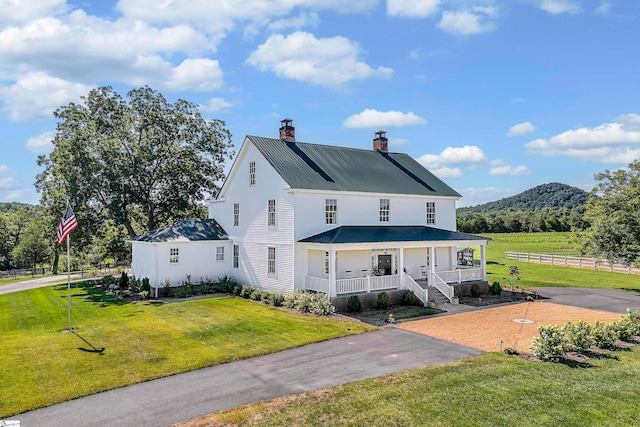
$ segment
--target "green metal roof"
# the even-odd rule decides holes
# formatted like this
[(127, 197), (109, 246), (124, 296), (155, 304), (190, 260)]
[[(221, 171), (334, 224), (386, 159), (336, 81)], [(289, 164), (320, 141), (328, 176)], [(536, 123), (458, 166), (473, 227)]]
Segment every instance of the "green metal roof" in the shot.
[(481, 241), (487, 241), (491, 239), (470, 234), (423, 226), (341, 226), (331, 230), (300, 240), (301, 243), (315, 243), (330, 244), (353, 243), (396, 242), (431, 241), (468, 241), (472, 240)]
[(299, 142), (287, 142), (281, 139), (277, 139), (253, 136), (246, 136), (250, 140), (288, 184), (295, 189), (305, 189), (372, 192), (383, 193), (449, 196), (460, 197), (458, 193), (422, 166), (409, 155), (402, 153), (386, 153), (377, 151)]
[(153, 230), (132, 239), (132, 241), (147, 242), (175, 242), (219, 240), (230, 240), (224, 229), (213, 219), (199, 219), (190, 219), (179, 221), (161, 228)]

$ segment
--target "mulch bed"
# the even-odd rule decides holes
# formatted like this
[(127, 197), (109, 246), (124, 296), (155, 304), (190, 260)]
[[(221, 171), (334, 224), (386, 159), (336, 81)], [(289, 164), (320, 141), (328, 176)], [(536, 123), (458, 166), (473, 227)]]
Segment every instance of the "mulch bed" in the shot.
[(547, 299), (538, 293), (520, 289), (509, 290), (503, 289), (500, 295), (483, 294), (479, 297), (463, 296), (459, 298), (459, 303), (471, 306), (477, 307), (516, 302), (531, 300)]

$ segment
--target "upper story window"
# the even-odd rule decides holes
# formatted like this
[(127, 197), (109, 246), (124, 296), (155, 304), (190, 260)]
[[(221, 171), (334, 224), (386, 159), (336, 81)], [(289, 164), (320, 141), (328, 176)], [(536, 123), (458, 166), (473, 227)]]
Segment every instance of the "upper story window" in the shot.
[(325, 224), (337, 224), (337, 199), (325, 199)]
[(380, 222), (389, 222), (390, 216), (390, 200), (388, 199), (380, 199), (380, 203), (379, 218)]
[(249, 163), (249, 184), (250, 186), (254, 186), (256, 182), (256, 166), (255, 161), (253, 161)]
[(216, 250), (216, 261), (224, 261), (224, 247), (217, 247)]
[(233, 268), (238, 268), (239, 264), (239, 245), (233, 245)]
[(239, 224), (239, 203), (234, 203), (233, 208), (233, 224), (234, 226), (238, 226)]
[(268, 274), (275, 274), (276, 272), (276, 248), (274, 247), (268, 247)]
[(435, 202), (426, 202), (426, 224), (435, 224), (436, 222), (436, 215)]
[(268, 202), (268, 226), (275, 226), (276, 224), (276, 200), (274, 199), (269, 199)]
[(169, 261), (170, 264), (174, 264), (179, 262), (179, 248), (170, 248), (170, 252)]

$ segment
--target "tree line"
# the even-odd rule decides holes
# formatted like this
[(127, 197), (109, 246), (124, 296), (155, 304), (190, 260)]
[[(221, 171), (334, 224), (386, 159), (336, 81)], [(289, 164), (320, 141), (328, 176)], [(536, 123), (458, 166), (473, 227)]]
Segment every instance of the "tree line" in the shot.
[(559, 232), (572, 231), (582, 231), (588, 228), (589, 224), (584, 217), (586, 206), (579, 206), (571, 209), (548, 207), (536, 209), (515, 209), (511, 208), (481, 212), (457, 211), (457, 226), (459, 231), (470, 233), (500, 233), (523, 232), (542, 232), (555, 231)]

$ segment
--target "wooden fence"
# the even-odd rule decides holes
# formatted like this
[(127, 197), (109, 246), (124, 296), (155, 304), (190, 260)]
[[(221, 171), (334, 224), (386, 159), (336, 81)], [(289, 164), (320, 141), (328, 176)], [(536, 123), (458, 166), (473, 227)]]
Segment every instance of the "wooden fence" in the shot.
[(569, 256), (545, 254), (528, 253), (520, 252), (505, 252), (505, 260), (520, 261), (551, 265), (605, 271), (632, 274), (640, 274), (640, 268), (629, 266), (622, 264), (612, 264), (605, 260), (573, 256)]
[(14, 278), (26, 276), (30, 276), (32, 277), (36, 275), (41, 275), (45, 274), (45, 268), (41, 266), (41, 268), (19, 269), (3, 271), (0, 271), (0, 278)]

